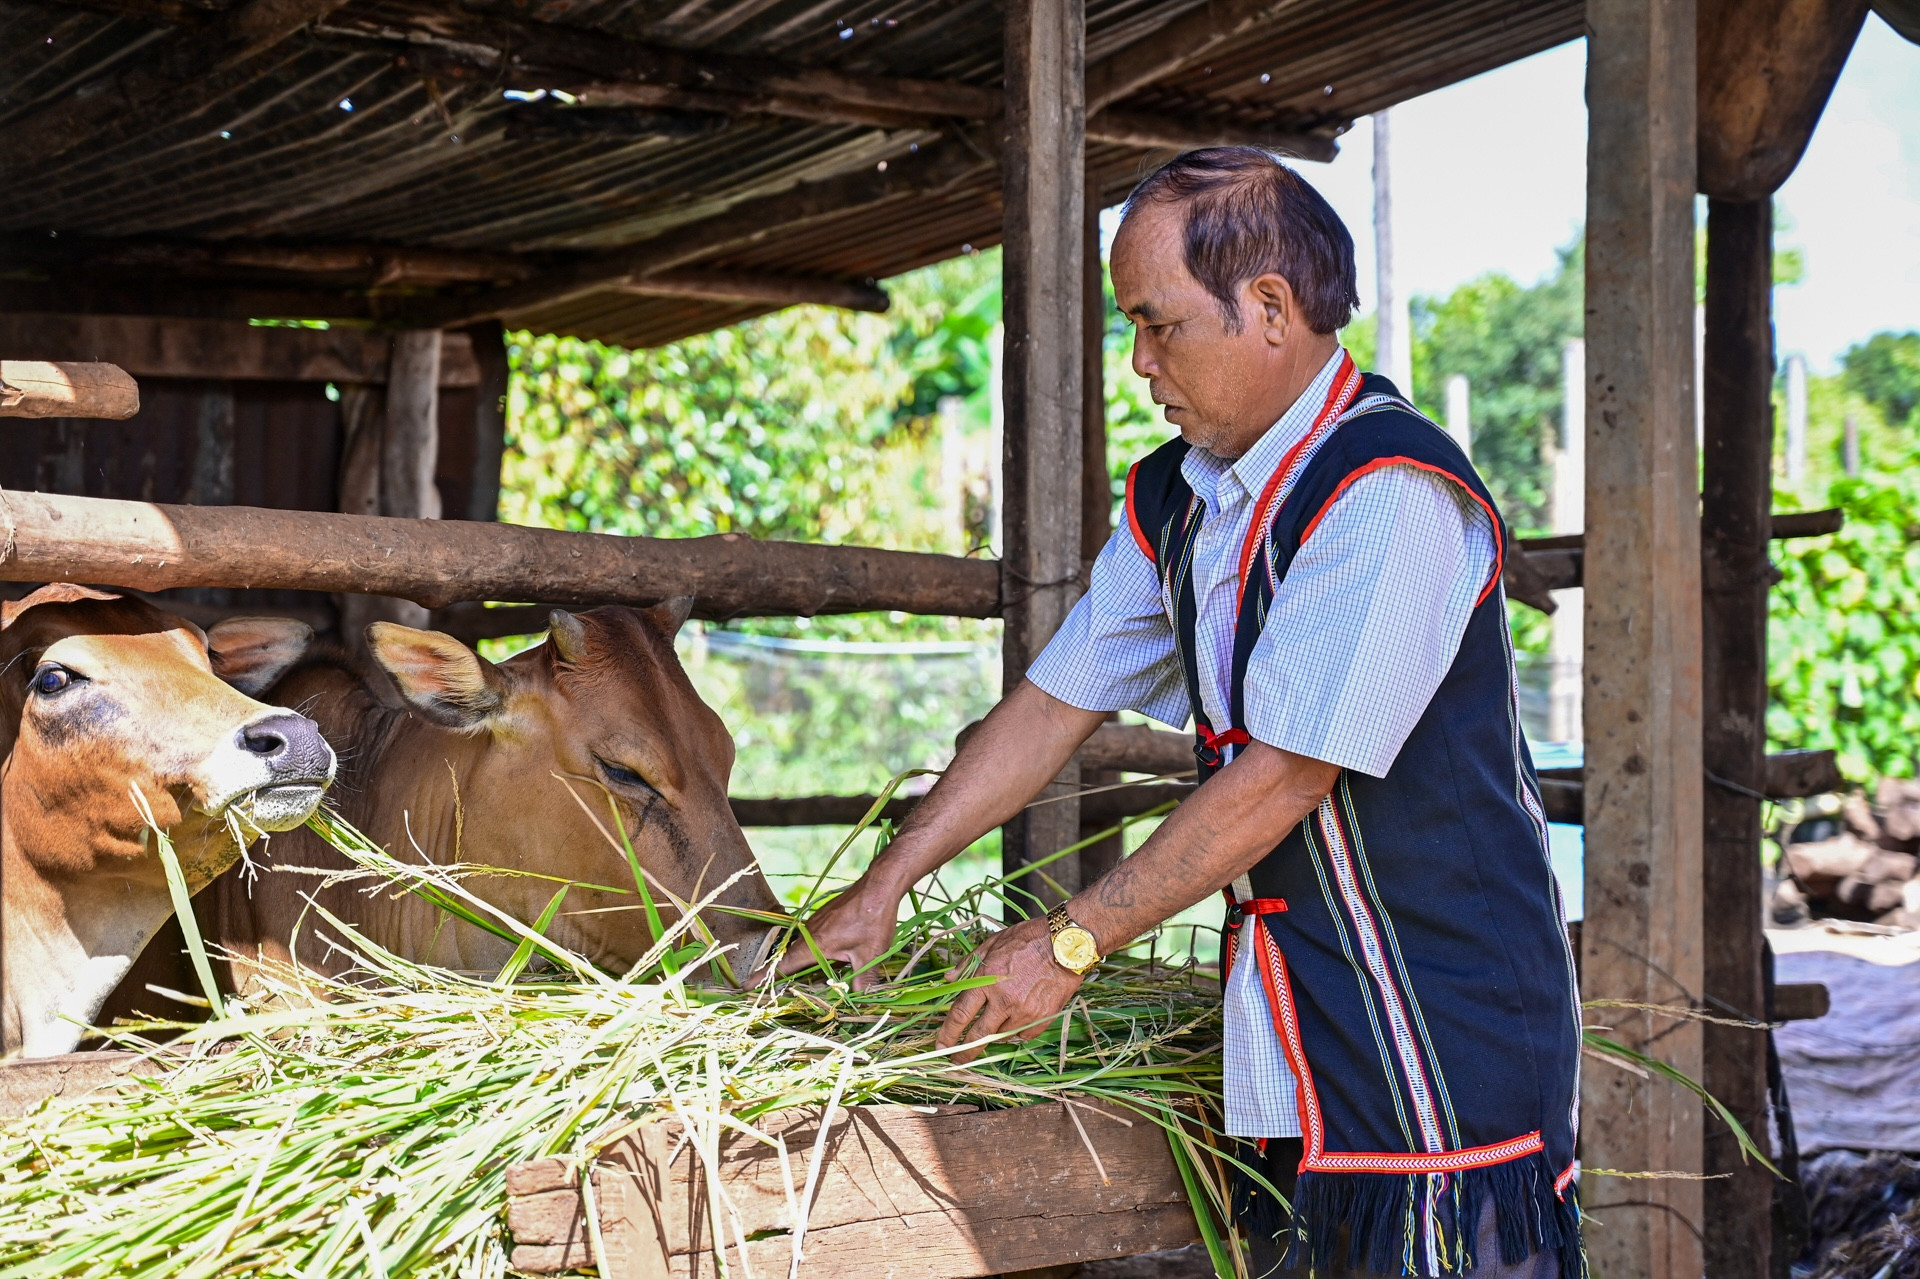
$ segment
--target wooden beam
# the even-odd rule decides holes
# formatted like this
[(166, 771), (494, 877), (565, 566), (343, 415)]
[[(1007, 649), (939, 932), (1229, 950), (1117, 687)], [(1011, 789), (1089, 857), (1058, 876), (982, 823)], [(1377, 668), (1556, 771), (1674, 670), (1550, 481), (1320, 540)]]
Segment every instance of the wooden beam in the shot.
[[(828, 796), (762, 799), (736, 798), (729, 800), (737, 822), (746, 827), (851, 826), (857, 824), (878, 800), (876, 795)], [(1121, 789), (1085, 792), (1078, 800), (1081, 820), (1097, 829), (1183, 799), (1194, 790), (1192, 784), (1168, 782), (1127, 786)], [(897, 822), (910, 814), (920, 797), (898, 797), (888, 801), (880, 816)]]
[(155, 591), (184, 586), (297, 589), (391, 595), (437, 609), (464, 600), (547, 601), (567, 606), (612, 603), (649, 605), (678, 596), (696, 597), (695, 616), (809, 615), (888, 610), (951, 616), (1000, 616), (1000, 565), (991, 561), (853, 547), (758, 541), (735, 535), (685, 539), (632, 538), (462, 521), (427, 521), (242, 507), (203, 508), (7, 491), (0, 512), (11, 546), (0, 565), (0, 581), (67, 580)]
[(282, 320), (369, 323), (382, 316), (386, 300), (362, 288), (321, 286), (296, 283), (274, 286), (251, 283), (222, 283), (201, 279), (189, 280), (139, 279), (82, 269), (69, 274), (39, 273), (39, 278), (0, 280), (0, 313), (27, 312), (175, 317), (233, 321)]
[(293, 243), (237, 240), (195, 241), (168, 239), (16, 234), (0, 238), (0, 256), (21, 268), (41, 268), (53, 273), (80, 268), (100, 273), (141, 272), (197, 277), (230, 273), (272, 272), (347, 281), (373, 288), (513, 282), (548, 264), (540, 257), (506, 253), (360, 243)]
[(0, 358), (0, 418), (82, 418), (122, 420), (136, 416), (140, 403), (137, 382), (124, 370), (110, 363), (54, 362)]
[[(1766, 790), (1767, 639), (1773, 454), (1772, 201), (1732, 202), (1715, 198), (1708, 201), (1705, 314), (1702, 530), (1703, 764), (1709, 776), (1734, 785), (1709, 784), (1704, 791), (1703, 900), (1713, 904), (1704, 928), (1703, 996), (1721, 1015), (1766, 1020), (1761, 803), (1747, 794)], [(1721, 1179), (1705, 1186), (1705, 1266), (1714, 1279), (1770, 1279), (1772, 1174), (1746, 1160), (1721, 1123), (1704, 1126), (1706, 1172)], [(1768, 1130), (1767, 1039), (1744, 1028), (1710, 1025), (1704, 1029), (1704, 1084), (1752, 1133)]]
[(626, 279), (616, 291), (643, 296), (675, 297), (751, 303), (782, 307), (812, 304), (862, 312), (885, 313), (891, 304), (886, 291), (870, 283), (735, 270), (684, 268)]
[[(240, 321), (113, 315), (13, 312), (0, 313), (0, 351), (45, 360), (110, 361), (137, 377), (385, 384), (388, 374), (390, 339), (358, 328), (319, 329), (253, 325)], [(444, 333), (440, 359), (442, 387), (475, 386), (481, 377), (471, 341), (465, 333)]]
[(1110, 107), (1088, 117), (1086, 134), (1088, 141), (1153, 150), (1186, 150), (1235, 145), (1254, 146), (1299, 159), (1330, 163), (1339, 153), (1338, 141), (1332, 136), (1262, 125), (1143, 111), (1131, 111)]
[[(1504, 579), (1510, 598), (1539, 607), (1532, 597), (1541, 591), (1577, 588), (1584, 584), (1584, 533), (1514, 540)], [(1818, 511), (1782, 513), (1770, 517), (1771, 540), (1819, 536), (1837, 532), (1844, 524), (1844, 514), (1838, 507)]]
[[(1692, 0), (1589, 0), (1587, 97), (1589, 112), (1586, 284), (1586, 569), (1583, 721), (1586, 771), (1585, 919), (1582, 934), (1582, 995), (1654, 1005), (1695, 999), (1702, 979), (1700, 530), (1694, 421), (1694, 9)], [(1596, 1223), (1584, 1236), (1594, 1272), (1615, 1279), (1697, 1279), (1702, 1274), (1700, 1182), (1591, 1180), (1582, 1187), (1583, 1206)], [(1582, 1072), (1581, 1159), (1589, 1167), (1698, 1173), (1703, 1165), (1698, 1099), (1661, 1081), (1597, 1065)], [(1698, 1079), (1702, 1044), (1698, 1025), (1620, 1009), (1609, 1015), (1614, 1037)]]
[[(1009, 0), (1005, 43), (1006, 140), (1003, 150), (1003, 433), (1002, 562), (1007, 581), (1002, 644), (1004, 690), (1014, 689), (1085, 587), (1081, 560), (1085, 217), (1084, 0)], [(1023, 813), (1002, 830), (1003, 868), (1010, 874), (1076, 841), (1081, 819), (1075, 799), (1080, 766), (1070, 762), (1049, 791), (1058, 801)], [(1069, 858), (1053, 877), (1069, 895), (1079, 887), (1077, 867)]]
[(1697, 27), (1698, 53), (1698, 191), (1730, 201), (1749, 202), (1769, 197), (1788, 178), (1800, 159), (1863, 24), (1869, 0), (1698, 0)]

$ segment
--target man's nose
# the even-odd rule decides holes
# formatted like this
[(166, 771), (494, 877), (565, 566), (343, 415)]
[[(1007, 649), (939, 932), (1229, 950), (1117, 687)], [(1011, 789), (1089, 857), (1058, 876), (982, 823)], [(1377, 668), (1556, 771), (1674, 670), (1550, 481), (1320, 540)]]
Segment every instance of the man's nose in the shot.
[(1159, 374), (1157, 358), (1150, 352), (1144, 335), (1136, 333), (1134, 338), (1131, 364), (1135, 374), (1143, 378), (1151, 378)]

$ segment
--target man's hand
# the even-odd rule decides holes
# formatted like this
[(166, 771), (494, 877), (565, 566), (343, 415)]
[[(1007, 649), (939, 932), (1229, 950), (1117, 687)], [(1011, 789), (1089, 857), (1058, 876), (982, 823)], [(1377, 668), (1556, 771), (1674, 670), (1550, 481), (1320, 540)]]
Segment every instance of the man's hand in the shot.
[[(857, 970), (886, 952), (895, 940), (899, 905), (902, 896), (865, 875), (808, 918), (805, 927), (820, 955), (830, 961), (844, 963)], [(777, 968), (778, 974), (789, 975), (816, 964), (816, 959), (805, 938), (795, 934)], [(854, 988), (864, 990), (873, 984), (876, 975), (868, 971), (854, 977)]]
[[(1018, 1038), (1030, 1039), (1043, 1032), (1081, 987), (1084, 979), (1061, 967), (1053, 958), (1052, 940), (1046, 918), (1024, 920), (992, 936), (977, 953), (982, 960), (976, 974), (1001, 978), (994, 985), (964, 991), (956, 1000), (936, 1037), (941, 1048), (1009, 1031), (1019, 1031)], [(975, 1045), (954, 1056), (956, 1063), (970, 1062), (980, 1056), (985, 1047)]]

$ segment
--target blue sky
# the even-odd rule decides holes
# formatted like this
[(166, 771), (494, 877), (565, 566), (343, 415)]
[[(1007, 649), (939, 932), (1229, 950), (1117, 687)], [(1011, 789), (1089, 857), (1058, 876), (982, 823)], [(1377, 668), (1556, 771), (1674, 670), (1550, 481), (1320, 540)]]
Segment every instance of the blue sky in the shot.
[[(1583, 220), (1585, 168), (1584, 43), (1577, 41), (1405, 104), (1394, 112), (1396, 223), (1404, 283), (1416, 292), (1441, 293), (1486, 271), (1501, 271), (1526, 282), (1552, 269), (1555, 248), (1568, 242)], [(1920, 329), (1920, 52), (1871, 15), (1800, 167), (1776, 197), (1789, 220), (1780, 242), (1802, 249), (1806, 262), (1805, 281), (1776, 295), (1779, 352), (1805, 354), (1816, 371), (1830, 371), (1847, 346), (1883, 329)], [(1362, 120), (1343, 141), (1342, 155), (1331, 164), (1299, 166), (1349, 222), (1359, 248), (1363, 305), (1372, 306), (1371, 127)]]

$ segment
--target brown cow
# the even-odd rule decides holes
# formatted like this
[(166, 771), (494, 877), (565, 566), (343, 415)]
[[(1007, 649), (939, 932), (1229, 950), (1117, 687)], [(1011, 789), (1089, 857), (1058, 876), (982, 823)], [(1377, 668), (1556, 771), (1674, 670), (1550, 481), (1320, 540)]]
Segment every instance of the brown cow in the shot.
[(226, 624), (208, 633), (145, 602), (58, 583), (0, 608), (0, 864), (4, 991), (0, 1031), (6, 1050), (40, 1057), (71, 1051), (141, 950), (173, 913), (164, 871), (131, 788), (137, 787), (157, 823), (171, 837), (190, 890), (198, 890), (239, 859), (242, 839), (299, 825), (314, 811), (333, 775), (335, 759), (312, 720), (256, 701), (214, 674), (209, 657), (239, 653), (258, 676), (269, 676), (298, 652), (278, 652), (246, 623)]
[[(689, 600), (644, 610), (607, 606), (577, 615), (554, 611), (548, 640), (496, 666), (450, 636), (379, 622), (369, 628), (369, 648), (385, 675), (368, 679), (335, 653), (318, 652), (279, 681), (267, 696), (315, 717), (343, 755), (342, 778), (333, 795), (344, 817), (397, 856), (534, 871), (547, 878), (505, 875), (471, 877), (468, 888), (522, 921), (536, 920), (562, 880), (619, 887), (633, 884), (623, 853), (613, 843), (612, 796), (643, 868), (677, 898), (692, 901), (746, 869), (720, 900), (726, 906), (773, 912), (780, 910), (727, 803), (734, 743), (717, 715), (699, 699), (673, 649), (673, 637), (691, 605)], [(210, 933), (237, 955), (255, 954), (337, 973), (348, 961), (314, 934), (329, 932), (306, 908), (319, 883), (312, 875), (266, 873), (249, 882), (230, 872), (207, 896), (201, 914)], [(454, 920), (423, 899), (338, 883), (317, 893), (317, 901), (368, 939), (407, 959), (467, 970), (498, 970), (513, 944)], [(616, 973), (631, 965), (653, 941), (634, 896), (575, 887), (548, 933), (556, 941)], [(306, 830), (277, 838), (259, 860), (267, 867), (347, 868), (345, 859)], [(703, 917), (718, 939), (740, 947), (730, 958), (741, 976), (755, 967), (769, 925), (714, 910)]]

